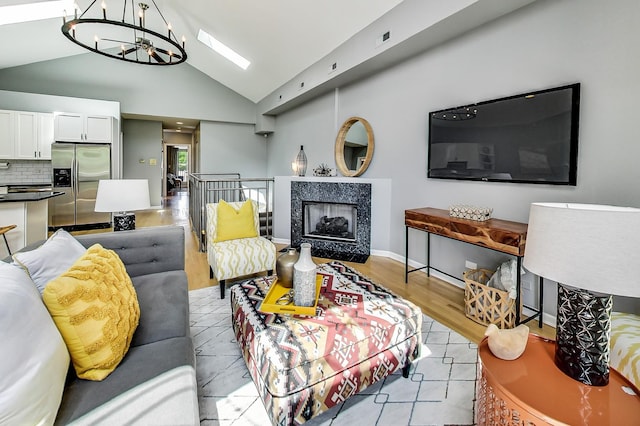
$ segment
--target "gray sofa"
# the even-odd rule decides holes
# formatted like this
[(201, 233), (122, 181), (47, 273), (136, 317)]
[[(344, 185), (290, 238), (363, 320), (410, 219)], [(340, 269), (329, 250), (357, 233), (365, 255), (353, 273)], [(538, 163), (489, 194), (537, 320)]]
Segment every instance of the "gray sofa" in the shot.
[(140, 308), (140, 319), (128, 352), (118, 367), (105, 380), (97, 382), (78, 379), (71, 367), (55, 424), (149, 424), (158, 425), (199, 424), (199, 419), (195, 365), (195, 354), (189, 328), (188, 284), (185, 271), (184, 230), (178, 226), (168, 226), (125, 231), (82, 235), (75, 238), (87, 248), (96, 243), (117, 253), (125, 265), (135, 287)]

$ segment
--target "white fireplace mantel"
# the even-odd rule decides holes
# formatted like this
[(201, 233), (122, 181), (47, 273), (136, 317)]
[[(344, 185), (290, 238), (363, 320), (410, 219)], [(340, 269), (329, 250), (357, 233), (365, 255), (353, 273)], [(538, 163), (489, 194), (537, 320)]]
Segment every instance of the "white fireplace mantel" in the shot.
[(310, 177), (276, 176), (274, 184), (274, 209), (273, 226), (274, 243), (289, 244), (291, 236), (291, 181), (300, 181), (338, 183), (366, 183), (371, 184), (372, 191), (371, 212), (371, 254), (378, 254), (389, 253), (390, 247), (391, 199), (391, 179), (377, 179), (338, 177)]

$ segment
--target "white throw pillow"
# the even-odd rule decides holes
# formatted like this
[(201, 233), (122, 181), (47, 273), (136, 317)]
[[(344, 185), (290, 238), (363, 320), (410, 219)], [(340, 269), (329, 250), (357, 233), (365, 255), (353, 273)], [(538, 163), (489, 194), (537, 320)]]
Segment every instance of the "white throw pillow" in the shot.
[(27, 275), (17, 266), (0, 261), (0, 360), (0, 424), (17, 425), (44, 425), (53, 424), (60, 404), (70, 359), (64, 342), (35, 287)]
[(30, 251), (15, 253), (13, 257), (14, 262), (26, 270), (41, 294), (49, 281), (53, 280), (66, 271), (74, 264), (77, 259), (85, 253), (86, 248), (64, 229), (59, 229), (42, 245), (36, 249)]

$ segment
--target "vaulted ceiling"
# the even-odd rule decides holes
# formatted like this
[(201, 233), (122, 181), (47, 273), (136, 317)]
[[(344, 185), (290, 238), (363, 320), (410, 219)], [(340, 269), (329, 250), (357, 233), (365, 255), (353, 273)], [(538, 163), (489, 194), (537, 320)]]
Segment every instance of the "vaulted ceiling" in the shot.
[[(185, 0), (154, 0), (178, 36), (185, 35), (189, 64), (243, 96), (256, 103), (346, 41), (374, 21), (399, 4), (402, 0)], [(74, 55), (85, 54), (86, 50), (70, 42), (61, 33), (62, 17), (0, 26), (0, 69)], [(243, 70), (197, 41), (197, 34), (201, 28), (252, 62), (247, 70)], [(122, 0), (104, 0), (108, 11), (115, 14), (122, 10)], [(25, 0), (0, 0), (0, 6), (25, 3)], [(78, 0), (77, 5), (83, 10), (92, 2)], [(147, 2), (152, 6), (153, 0)]]

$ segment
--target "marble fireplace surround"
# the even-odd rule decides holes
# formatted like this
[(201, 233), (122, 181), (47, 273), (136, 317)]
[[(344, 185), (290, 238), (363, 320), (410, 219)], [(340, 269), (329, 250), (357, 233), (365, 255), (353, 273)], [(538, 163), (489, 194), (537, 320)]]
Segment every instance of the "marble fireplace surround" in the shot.
[[(291, 182), (291, 246), (297, 248), (303, 243), (310, 243), (312, 247), (312, 256), (364, 263), (370, 255), (371, 219), (371, 185), (367, 183), (358, 183), (332, 182), (328, 180), (321, 182)], [(357, 228), (354, 242), (342, 241), (308, 237), (304, 235), (303, 224), (303, 211), (304, 202), (341, 203), (355, 205), (357, 209)]]
[[(391, 179), (378, 178), (374, 179), (365, 178), (331, 177), (310, 177), (276, 176), (274, 186), (274, 242), (282, 244), (293, 244), (295, 239), (292, 227), (293, 215), (291, 198), (292, 186), (293, 182), (314, 183), (347, 183), (370, 184), (370, 217), (371, 221), (370, 238), (370, 247), (366, 254), (389, 256), (390, 243), (391, 201)], [(317, 240), (313, 238), (312, 245), (317, 246)], [(311, 200), (315, 202), (324, 200)]]

